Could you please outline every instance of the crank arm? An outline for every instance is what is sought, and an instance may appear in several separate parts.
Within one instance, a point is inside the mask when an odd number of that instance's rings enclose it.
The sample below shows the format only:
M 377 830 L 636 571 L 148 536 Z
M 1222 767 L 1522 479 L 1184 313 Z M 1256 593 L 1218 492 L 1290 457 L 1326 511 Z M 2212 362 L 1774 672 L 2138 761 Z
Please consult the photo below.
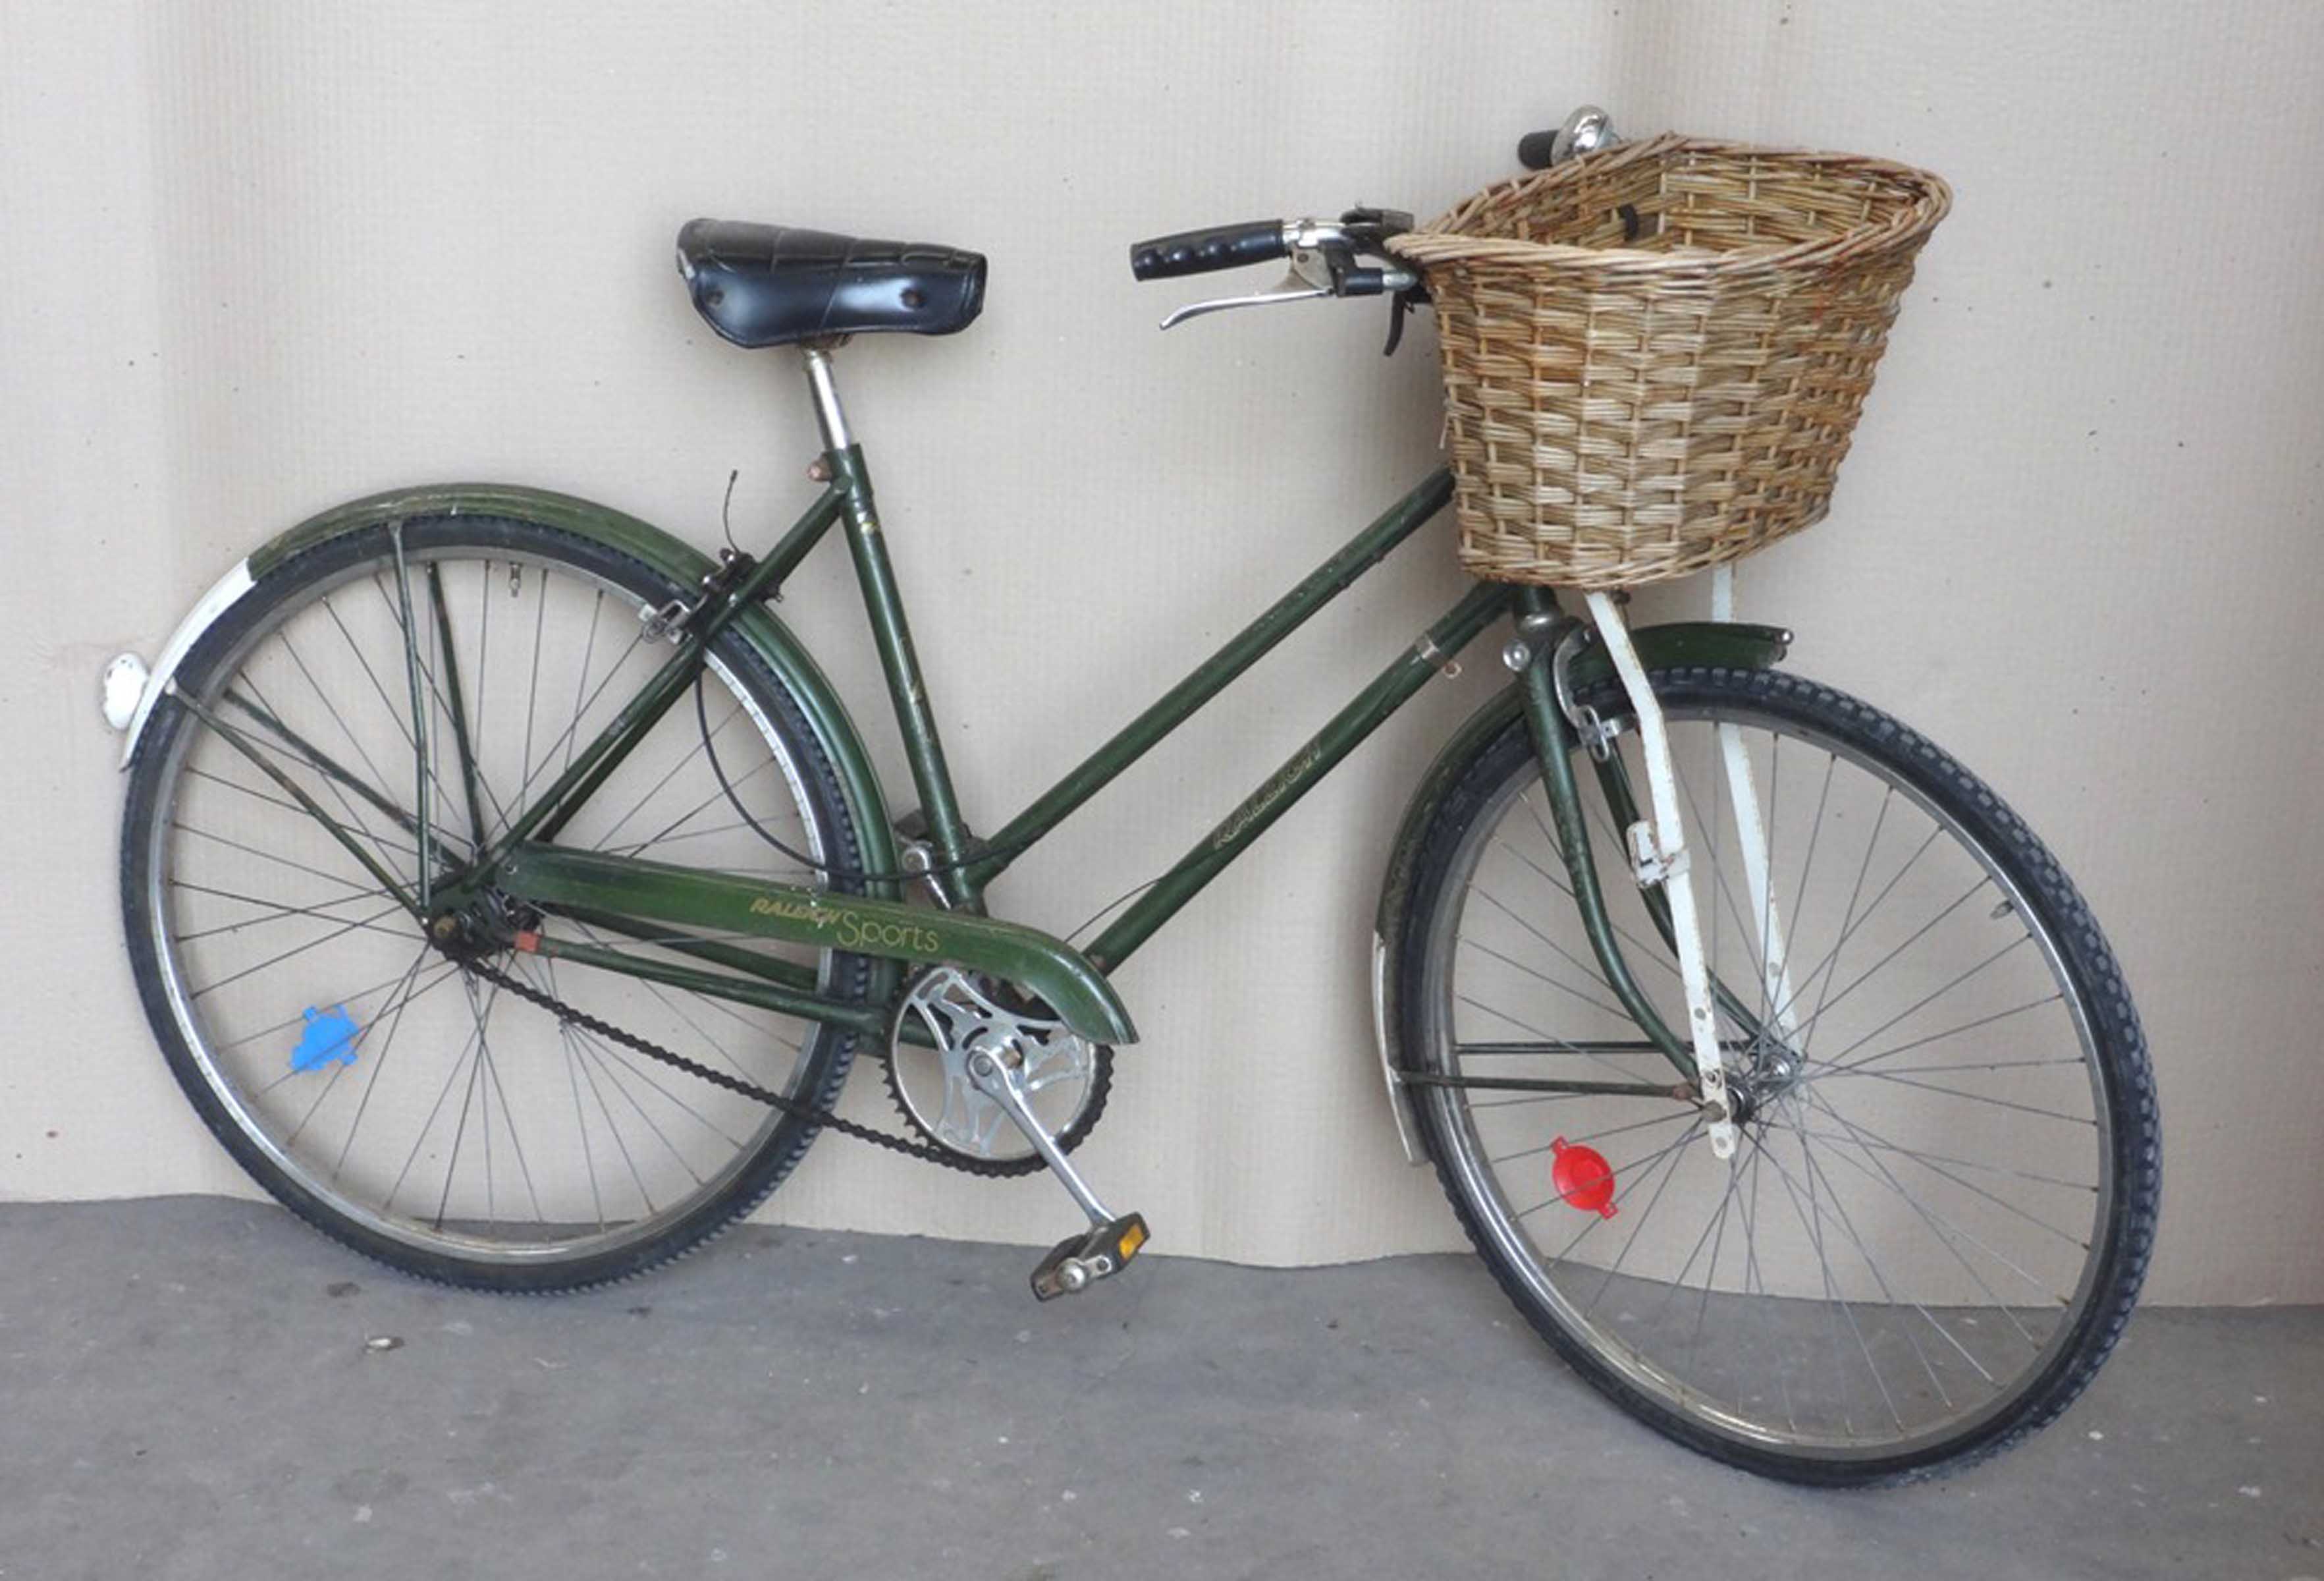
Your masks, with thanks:
M 980 1090 L 991 1098 L 1035 1148 L 1089 1219 L 1090 1229 L 1057 1243 L 1033 1272 L 1030 1281 L 1036 1299 L 1045 1301 L 1078 1291 L 1122 1270 L 1150 1238 L 1145 1221 L 1138 1213 L 1113 1216 L 1073 1168 L 1063 1151 L 1028 1106 L 1021 1068 L 990 1050 L 973 1052 L 968 1061 L 968 1076 Z
M 1028 1105 L 1021 1070 L 988 1051 L 978 1050 L 968 1060 L 968 1075 L 978 1088 L 1001 1106 L 1008 1118 L 1031 1143 L 1094 1226 L 1104 1227 L 1116 1219 L 1072 1166 L 1066 1155 Z

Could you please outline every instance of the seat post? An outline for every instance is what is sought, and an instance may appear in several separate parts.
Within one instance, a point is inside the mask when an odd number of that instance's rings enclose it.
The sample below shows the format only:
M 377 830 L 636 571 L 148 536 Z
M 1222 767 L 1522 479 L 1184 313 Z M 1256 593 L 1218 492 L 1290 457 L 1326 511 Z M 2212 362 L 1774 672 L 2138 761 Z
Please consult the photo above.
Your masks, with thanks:
M 825 450 L 835 454 L 844 452 L 853 442 L 836 387 L 829 349 L 837 342 L 806 343 L 801 349 Z

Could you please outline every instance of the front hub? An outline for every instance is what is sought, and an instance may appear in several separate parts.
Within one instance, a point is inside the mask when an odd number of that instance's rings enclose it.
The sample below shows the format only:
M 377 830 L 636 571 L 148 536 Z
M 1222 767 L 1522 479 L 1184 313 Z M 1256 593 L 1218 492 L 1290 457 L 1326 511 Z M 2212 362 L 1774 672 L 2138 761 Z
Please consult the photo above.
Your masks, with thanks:
M 1782 1048 L 1759 1050 L 1749 1070 L 1739 1074 L 1729 1082 L 1733 1120 L 1739 1125 L 1769 1107 L 1799 1083 L 1805 1062 L 1794 1049 Z

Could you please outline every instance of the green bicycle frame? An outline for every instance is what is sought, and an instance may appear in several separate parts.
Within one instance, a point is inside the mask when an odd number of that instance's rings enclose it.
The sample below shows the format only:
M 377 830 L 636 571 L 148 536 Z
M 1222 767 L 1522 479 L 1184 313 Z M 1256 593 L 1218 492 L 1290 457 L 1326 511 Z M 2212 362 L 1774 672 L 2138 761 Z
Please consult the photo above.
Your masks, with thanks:
M 431 922 L 460 908 L 488 883 L 509 897 L 664 951 L 674 959 L 523 933 L 519 948 L 875 1033 L 884 1029 L 901 966 L 943 961 L 991 975 L 1040 996 L 1075 1031 L 1102 1042 L 1133 1042 L 1137 1032 L 1108 976 L 1499 617 L 1557 610 L 1547 591 L 1480 582 L 1416 637 L 1081 951 L 1043 931 L 985 916 L 983 891 L 993 879 L 1439 513 L 1453 493 L 1448 471 L 1432 473 L 988 839 L 973 837 L 959 808 L 860 447 L 826 425 L 828 485 L 763 559 L 706 578 L 699 599 L 661 612 L 673 651 L 609 724 L 466 865 L 436 877 L 416 903 Z M 908 905 L 897 895 L 900 873 L 834 871 L 827 888 L 766 883 L 631 857 L 560 848 L 555 837 L 703 673 L 710 643 L 779 587 L 835 526 L 844 531 L 927 834 L 927 880 L 942 908 Z M 1692 1055 L 1655 1012 L 1625 966 L 1596 883 L 1571 760 L 1572 739 L 1549 692 L 1546 659 L 1534 659 L 1512 689 L 1533 727 L 1583 920 L 1613 989 L 1652 1043 L 1685 1073 Z M 1781 653 L 1780 635 L 1766 628 L 1689 625 L 1641 629 L 1633 638 L 1650 658 L 1764 666 Z M 733 937 L 784 941 L 872 957 L 877 968 L 862 998 L 825 992 L 815 968 L 731 943 Z M 407 647 L 422 619 L 444 616 L 432 568 L 423 586 L 401 559 L 400 521 L 392 523 Z M 461 791 L 474 798 L 475 766 L 456 703 L 452 732 Z M 1585 651 L 1572 669 L 1578 685 L 1606 673 L 1602 652 Z M 1608 795 L 1627 802 L 1628 787 L 1600 770 Z M 307 756 L 328 778 L 345 772 L 310 749 Z M 238 741 L 241 728 L 205 711 L 208 722 Z M 884 833 L 866 840 L 867 852 L 893 850 Z M 309 529 L 269 547 L 285 553 Z
M 1416 531 L 1450 500 L 1450 474 L 1433 473 L 987 842 L 973 841 L 962 818 L 876 513 L 869 474 L 860 446 L 827 453 L 831 485 L 726 596 L 702 607 L 659 671 L 475 864 L 511 897 L 579 916 L 724 969 L 717 972 L 667 966 L 625 952 L 539 940 L 543 953 L 845 1024 L 870 1025 L 863 1005 L 816 994 L 810 969 L 711 940 L 695 940 L 637 924 L 657 922 L 831 948 L 907 962 L 945 961 L 990 972 L 1041 995 L 1075 1030 L 1109 1042 L 1134 1041 L 1135 1030 L 1106 977 L 1508 607 L 1508 589 L 1480 583 L 1429 628 L 1081 953 L 1035 929 L 981 916 L 983 886 Z M 709 646 L 736 611 L 775 588 L 833 526 L 843 523 L 935 855 L 936 876 L 954 905 L 937 911 L 821 889 L 750 882 L 632 858 L 564 851 L 549 843 L 694 681 Z

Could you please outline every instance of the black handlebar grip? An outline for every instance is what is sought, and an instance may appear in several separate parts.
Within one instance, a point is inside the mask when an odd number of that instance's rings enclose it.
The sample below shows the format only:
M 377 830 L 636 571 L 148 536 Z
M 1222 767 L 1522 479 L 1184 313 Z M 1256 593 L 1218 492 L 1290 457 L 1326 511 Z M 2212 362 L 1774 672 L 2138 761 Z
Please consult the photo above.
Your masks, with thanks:
M 1132 244 L 1130 262 L 1136 280 L 1148 281 L 1223 270 L 1287 256 L 1281 219 L 1273 219 L 1201 228 Z
M 1548 169 L 1553 162 L 1554 143 L 1559 134 L 1554 129 L 1529 133 L 1522 138 L 1517 145 L 1517 155 L 1521 165 L 1529 170 L 1537 171 Z

